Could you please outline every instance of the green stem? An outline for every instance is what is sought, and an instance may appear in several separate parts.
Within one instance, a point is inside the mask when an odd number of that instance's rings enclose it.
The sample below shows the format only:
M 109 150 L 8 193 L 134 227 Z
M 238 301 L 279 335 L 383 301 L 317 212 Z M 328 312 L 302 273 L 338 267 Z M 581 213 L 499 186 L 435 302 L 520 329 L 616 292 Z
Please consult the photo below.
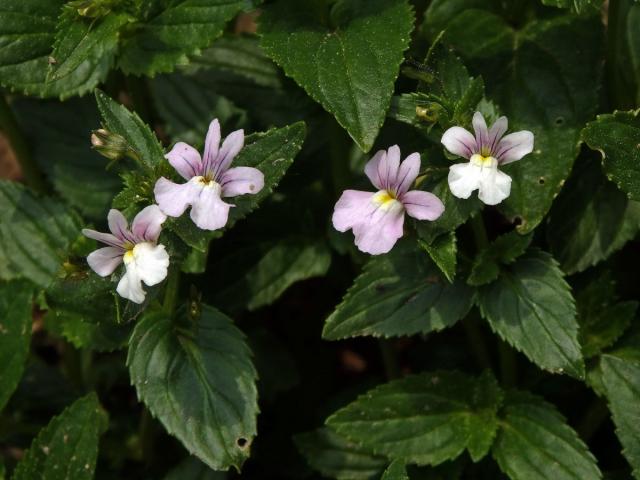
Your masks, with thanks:
M 21 168 L 26 184 L 39 193 L 47 193 L 47 186 L 39 169 L 31 154 L 28 144 L 18 124 L 14 114 L 5 97 L 0 94 L 0 127 L 9 142 Z
M 379 339 L 378 343 L 380 350 L 383 364 L 386 376 L 388 380 L 396 379 L 400 377 L 400 368 L 392 345 L 390 341 L 385 339 Z
M 598 430 L 604 421 L 609 417 L 610 413 L 606 403 L 602 398 L 596 396 L 587 409 L 582 419 L 577 427 L 577 431 L 583 440 L 588 441 Z
M 173 315 L 177 302 L 178 293 L 179 293 L 180 270 L 177 268 L 171 268 L 169 272 L 168 278 L 165 290 L 165 293 L 163 305 L 164 310 L 170 315 Z
M 508 344 L 500 339 L 498 339 L 498 346 L 499 362 L 503 385 L 509 387 L 515 386 L 517 382 L 517 360 L 513 350 Z
M 490 369 L 492 368 L 490 355 L 482 331 L 479 327 L 478 323 L 479 317 L 475 315 L 468 315 L 461 322 L 466 334 L 469 346 L 480 367 L 483 369 Z

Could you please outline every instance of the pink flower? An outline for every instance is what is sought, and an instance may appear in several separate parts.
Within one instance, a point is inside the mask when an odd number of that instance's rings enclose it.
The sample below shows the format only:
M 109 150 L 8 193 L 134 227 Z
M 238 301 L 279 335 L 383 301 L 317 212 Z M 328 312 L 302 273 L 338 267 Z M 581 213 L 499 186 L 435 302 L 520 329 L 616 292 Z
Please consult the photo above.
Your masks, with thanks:
M 448 181 L 450 189 L 453 195 L 459 198 L 468 199 L 474 190 L 478 190 L 478 198 L 487 205 L 495 205 L 501 202 L 510 195 L 511 177 L 500 171 L 497 167 L 519 160 L 526 155 L 532 152 L 534 143 L 534 134 L 529 131 L 521 131 L 512 133 L 503 137 L 508 127 L 507 117 L 501 117 L 488 129 L 484 118 L 480 112 L 475 112 L 473 119 L 473 125 L 475 136 L 465 129 L 457 126 L 449 128 L 442 137 L 441 142 L 450 153 L 469 159 L 469 163 L 462 163 L 451 166 Z
M 444 212 L 444 205 L 436 196 L 428 192 L 417 190 L 409 191 L 419 172 L 421 162 L 419 153 L 412 153 L 400 164 L 400 148 L 396 145 L 386 150 L 378 151 L 365 166 L 365 173 L 378 191 L 370 192 L 351 190 L 345 190 L 336 205 L 332 219 L 335 229 L 342 232 L 352 229 L 355 236 L 355 244 L 361 251 L 375 255 L 389 252 L 399 238 L 403 237 L 404 212 L 419 220 L 436 220 Z
M 215 118 L 211 123 L 206 137 L 203 159 L 194 148 L 183 142 L 178 142 L 166 156 L 169 162 L 188 183 L 177 184 L 163 177 L 157 180 L 154 190 L 155 198 L 161 210 L 168 216 L 179 217 L 184 213 L 188 206 L 192 206 L 190 215 L 195 224 L 201 229 L 214 230 L 224 227 L 228 219 L 229 209 L 234 206 L 223 201 L 221 197 L 234 197 L 240 195 L 257 193 L 264 187 L 264 175 L 259 170 L 249 167 L 229 168 L 232 161 L 244 145 L 244 130 L 237 130 L 228 135 L 220 147 L 221 134 L 219 121 Z
M 110 233 L 103 233 L 88 229 L 83 229 L 82 233 L 86 236 L 101 242 L 109 246 L 93 251 L 87 258 L 88 264 L 98 275 L 105 277 L 112 274 L 121 263 L 125 263 L 125 273 L 121 278 L 117 287 L 118 294 L 136 303 L 143 303 L 146 294 L 142 287 L 141 282 L 151 287 L 163 281 L 166 277 L 169 264 L 169 256 L 163 245 L 157 245 L 157 241 L 161 231 L 161 226 L 167 217 L 161 212 L 157 205 L 151 205 L 139 212 L 133 220 L 130 230 L 127 221 L 120 211 L 111 208 L 108 215 L 108 222 Z

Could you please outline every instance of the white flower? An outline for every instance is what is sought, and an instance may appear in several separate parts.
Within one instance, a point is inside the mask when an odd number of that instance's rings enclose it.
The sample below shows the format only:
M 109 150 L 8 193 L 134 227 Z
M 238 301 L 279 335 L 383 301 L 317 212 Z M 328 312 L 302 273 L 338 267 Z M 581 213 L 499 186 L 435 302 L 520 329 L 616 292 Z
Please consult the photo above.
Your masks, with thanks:
M 156 204 L 147 207 L 137 214 L 133 221 L 130 230 L 126 219 L 119 210 L 111 209 L 108 215 L 108 223 L 111 234 L 103 233 L 87 229 L 83 229 L 83 235 L 109 245 L 94 251 L 87 258 L 89 266 L 99 275 L 104 277 L 112 274 L 122 262 L 125 266 L 125 273 L 121 278 L 116 289 L 119 295 L 134 302 L 139 304 L 144 301 L 146 293 L 142 287 L 142 282 L 149 286 L 155 285 L 163 281 L 166 277 L 169 264 L 169 256 L 163 245 L 158 245 L 157 241 L 161 231 L 161 225 L 167 219 Z
M 488 129 L 484 118 L 480 112 L 475 112 L 473 119 L 473 125 L 475 136 L 465 129 L 457 126 L 448 129 L 444 134 L 441 141 L 447 150 L 452 153 L 468 159 L 469 163 L 462 163 L 451 166 L 448 178 L 449 186 L 453 195 L 459 198 L 468 199 L 474 190 L 478 190 L 478 198 L 487 205 L 495 205 L 501 202 L 510 195 L 511 183 L 512 179 L 497 167 L 519 160 L 533 151 L 534 137 L 531 131 L 521 131 L 512 133 L 503 137 L 508 127 L 507 117 L 501 117 Z

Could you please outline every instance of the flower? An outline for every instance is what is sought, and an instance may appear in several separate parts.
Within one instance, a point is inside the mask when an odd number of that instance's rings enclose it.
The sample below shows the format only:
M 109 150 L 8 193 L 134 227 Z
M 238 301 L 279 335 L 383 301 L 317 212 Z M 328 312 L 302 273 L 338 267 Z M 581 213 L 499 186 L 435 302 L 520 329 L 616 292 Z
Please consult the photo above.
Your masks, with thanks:
M 512 133 L 503 137 L 508 127 L 507 117 L 500 117 L 488 130 L 484 117 L 480 112 L 476 112 L 473 117 L 473 125 L 475 136 L 465 129 L 457 126 L 449 128 L 442 137 L 441 142 L 450 153 L 469 159 L 469 163 L 462 163 L 451 166 L 448 178 L 449 186 L 453 195 L 459 198 L 468 199 L 473 191 L 477 189 L 479 200 L 488 205 L 495 205 L 501 202 L 510 195 L 511 184 L 512 178 L 497 168 L 518 160 L 533 151 L 534 137 L 531 131 L 521 131 Z
M 195 224 L 201 229 L 214 230 L 224 227 L 228 219 L 229 209 L 233 206 L 224 202 L 221 197 L 233 197 L 244 194 L 256 194 L 264 187 L 264 175 L 259 170 L 249 167 L 228 168 L 244 144 L 244 130 L 237 130 L 227 136 L 219 149 L 221 135 L 219 121 L 215 118 L 210 125 L 206 138 L 203 159 L 195 148 L 183 142 L 178 142 L 166 156 L 169 162 L 188 183 L 177 184 L 163 177 L 157 180 L 154 190 L 155 198 L 161 210 L 167 215 L 173 217 L 180 217 L 189 205 L 192 206 L 190 215 Z
M 444 212 L 444 205 L 436 196 L 428 192 L 416 190 L 408 191 L 419 173 L 421 161 L 419 153 L 412 153 L 400 164 L 400 148 L 395 144 L 387 150 L 379 150 L 365 166 L 365 173 L 372 183 L 379 191 L 369 192 L 353 190 L 345 190 L 335 206 L 332 220 L 335 229 L 342 232 L 352 229 L 355 236 L 355 244 L 361 251 L 375 255 L 389 252 L 398 239 L 402 237 L 405 212 L 412 217 L 421 220 L 435 220 Z
M 108 223 L 111 234 L 83 228 L 82 233 L 86 236 L 108 245 L 93 252 L 87 257 L 88 264 L 98 275 L 105 277 L 113 273 L 118 266 L 124 262 L 126 272 L 121 278 L 117 287 L 118 294 L 138 304 L 144 301 L 146 294 L 142 287 L 141 282 L 149 286 L 155 285 L 166 279 L 169 262 L 169 256 L 163 245 L 158 245 L 157 241 L 161 231 L 161 225 L 167 219 L 156 204 L 145 208 L 136 215 L 129 230 L 127 221 L 122 213 L 114 208 L 110 210 L 108 216 Z

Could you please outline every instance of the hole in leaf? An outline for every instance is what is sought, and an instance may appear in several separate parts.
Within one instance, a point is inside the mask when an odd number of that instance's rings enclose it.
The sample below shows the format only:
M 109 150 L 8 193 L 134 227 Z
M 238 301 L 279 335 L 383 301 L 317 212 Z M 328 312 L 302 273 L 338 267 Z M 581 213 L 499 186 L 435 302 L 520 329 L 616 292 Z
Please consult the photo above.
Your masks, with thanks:
M 545 179 L 544 177 L 540 177 L 538 180 L 538 182 L 540 185 L 544 185 L 545 183 Z
M 560 116 L 556 118 L 554 122 L 556 126 L 562 126 L 565 122 L 565 121 L 564 117 Z
M 243 448 L 245 448 L 248 444 L 248 440 L 245 438 L 241 437 L 237 439 L 236 444 L 237 442 L 238 447 Z
M 516 227 L 522 225 L 523 221 L 522 217 L 518 216 L 516 216 L 513 221 L 513 223 Z

